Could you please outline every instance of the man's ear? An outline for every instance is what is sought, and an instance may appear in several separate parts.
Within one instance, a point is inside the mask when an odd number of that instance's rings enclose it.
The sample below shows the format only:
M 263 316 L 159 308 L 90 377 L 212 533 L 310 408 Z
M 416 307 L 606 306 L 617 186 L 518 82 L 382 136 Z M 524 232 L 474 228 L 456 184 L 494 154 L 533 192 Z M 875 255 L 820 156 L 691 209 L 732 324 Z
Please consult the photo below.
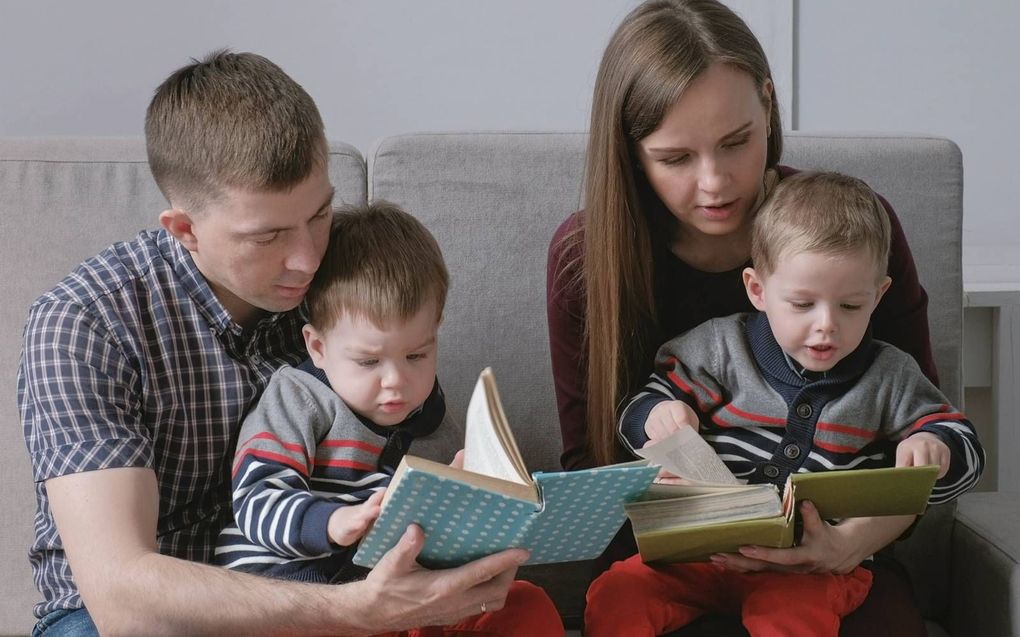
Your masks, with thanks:
M 306 324 L 302 329 L 302 333 L 305 341 L 306 349 L 314 365 L 319 369 L 323 369 L 325 357 L 325 345 L 321 333 L 314 327 L 310 324 Z
M 180 209 L 172 208 L 163 211 L 159 217 L 160 224 L 165 229 L 173 236 L 190 252 L 197 252 L 198 243 L 193 231 L 193 221 L 190 213 Z
M 748 267 L 743 270 L 742 275 L 745 288 L 748 298 L 753 306 L 760 311 L 765 311 L 764 292 L 763 282 L 754 268 Z

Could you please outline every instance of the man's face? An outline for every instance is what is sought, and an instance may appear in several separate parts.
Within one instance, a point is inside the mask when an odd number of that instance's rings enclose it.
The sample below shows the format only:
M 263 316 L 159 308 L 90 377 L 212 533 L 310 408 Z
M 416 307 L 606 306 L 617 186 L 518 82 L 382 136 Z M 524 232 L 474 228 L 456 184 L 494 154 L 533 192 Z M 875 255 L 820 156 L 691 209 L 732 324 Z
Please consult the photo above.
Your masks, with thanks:
M 300 304 L 325 252 L 331 223 L 333 189 L 323 169 L 316 169 L 310 176 L 289 191 L 271 192 L 227 188 L 222 199 L 210 204 L 200 213 L 189 215 L 191 239 L 184 242 L 199 269 L 220 301 L 239 325 L 249 323 L 263 311 L 276 312 L 291 310 Z

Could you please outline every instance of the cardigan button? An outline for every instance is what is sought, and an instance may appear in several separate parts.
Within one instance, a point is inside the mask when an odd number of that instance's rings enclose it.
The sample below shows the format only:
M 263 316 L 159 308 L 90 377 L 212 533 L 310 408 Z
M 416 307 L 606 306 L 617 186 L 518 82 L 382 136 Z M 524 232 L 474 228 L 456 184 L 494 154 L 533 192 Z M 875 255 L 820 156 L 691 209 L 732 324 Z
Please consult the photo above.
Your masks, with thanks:
M 789 459 L 796 459 L 800 456 L 801 452 L 800 448 L 795 444 L 791 443 L 784 447 L 783 452 L 785 457 Z
M 800 403 L 796 408 L 796 412 L 798 416 L 805 419 L 810 418 L 813 412 L 811 405 L 807 403 Z
M 768 478 L 773 479 L 779 476 L 780 472 L 780 469 L 774 465 L 770 464 L 766 464 L 763 470 L 764 475 Z

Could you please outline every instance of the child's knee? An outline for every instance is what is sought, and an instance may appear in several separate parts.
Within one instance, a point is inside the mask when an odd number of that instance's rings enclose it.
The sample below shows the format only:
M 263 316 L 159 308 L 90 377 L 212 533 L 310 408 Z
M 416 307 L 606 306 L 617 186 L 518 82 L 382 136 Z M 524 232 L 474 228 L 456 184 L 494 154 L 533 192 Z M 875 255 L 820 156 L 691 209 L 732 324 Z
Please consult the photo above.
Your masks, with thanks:
M 521 617 L 525 617 L 529 627 L 526 634 L 539 636 L 548 635 L 563 635 L 563 629 L 562 623 L 558 610 L 546 591 L 541 587 L 529 582 L 521 580 L 517 580 L 512 583 L 502 613 L 507 614 L 520 614 Z

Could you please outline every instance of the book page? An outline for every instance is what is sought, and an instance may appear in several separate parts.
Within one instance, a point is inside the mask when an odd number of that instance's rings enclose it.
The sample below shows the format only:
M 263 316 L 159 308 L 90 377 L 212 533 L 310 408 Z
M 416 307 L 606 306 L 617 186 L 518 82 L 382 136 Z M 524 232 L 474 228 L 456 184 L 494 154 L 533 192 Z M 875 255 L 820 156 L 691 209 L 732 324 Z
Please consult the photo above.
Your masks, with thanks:
M 465 426 L 464 461 L 464 469 L 486 475 L 522 484 L 531 484 L 530 476 L 520 466 L 513 456 L 517 450 L 511 434 L 509 438 L 509 449 L 505 434 L 501 435 L 504 429 L 509 434 L 498 396 L 494 391 L 494 383 L 491 379 L 491 371 L 487 367 L 479 377 L 469 403 Z
M 695 484 L 709 484 L 736 485 L 741 483 L 729 470 L 710 445 L 692 427 L 683 427 L 668 437 L 654 444 L 634 451 L 640 456 L 660 465 L 668 471 Z

